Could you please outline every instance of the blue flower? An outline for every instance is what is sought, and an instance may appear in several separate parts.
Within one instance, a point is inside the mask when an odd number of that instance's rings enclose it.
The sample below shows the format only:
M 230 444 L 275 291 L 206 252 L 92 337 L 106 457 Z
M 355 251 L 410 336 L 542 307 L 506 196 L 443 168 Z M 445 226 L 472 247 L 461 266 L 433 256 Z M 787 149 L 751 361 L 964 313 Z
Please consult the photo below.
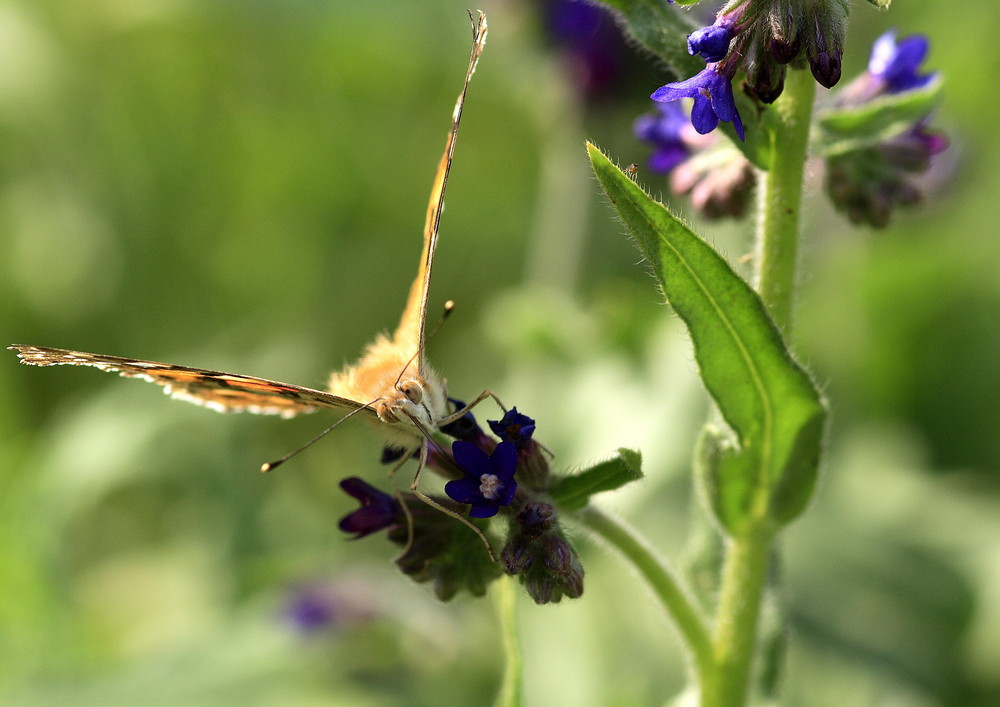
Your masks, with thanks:
M 514 477 L 517 464 L 517 449 L 512 442 L 506 441 L 499 443 L 490 456 L 473 443 L 464 441 L 454 441 L 452 448 L 453 455 L 457 466 L 465 473 L 463 478 L 447 482 L 444 492 L 452 499 L 460 503 L 471 504 L 470 517 L 479 518 L 487 518 L 496 515 L 500 507 L 509 505 L 514 497 L 517 487 Z
M 744 141 L 744 131 L 742 122 L 735 104 L 730 77 L 717 70 L 717 65 L 713 63 L 694 77 L 678 82 L 668 84 L 656 90 L 651 96 L 654 101 L 666 102 L 689 97 L 695 99 L 691 117 L 692 124 L 698 133 L 705 134 L 715 129 L 720 121 L 732 122 L 739 138 Z
M 511 410 L 507 411 L 502 419 L 498 421 L 487 420 L 491 430 L 503 441 L 512 442 L 519 448 L 526 446 L 535 430 L 535 420 L 518 412 L 515 406 Z
M 658 103 L 659 115 L 642 115 L 635 121 L 634 132 L 638 139 L 654 144 L 655 149 L 649 160 L 649 167 L 652 172 L 659 174 L 666 174 L 687 158 L 689 151 L 681 136 L 688 123 L 688 119 L 682 108 L 677 103 Z
M 884 82 L 884 90 L 888 93 L 896 93 L 924 86 L 934 78 L 935 74 L 919 75 L 917 72 L 929 49 L 929 40 L 924 35 L 914 35 L 897 42 L 895 30 L 890 30 L 878 38 L 873 45 L 868 67 L 869 73 Z
M 727 55 L 731 41 L 734 35 L 733 22 L 727 21 L 698 29 L 687 37 L 687 45 L 689 54 L 702 56 L 707 62 L 719 62 Z
M 292 625 L 306 633 L 314 633 L 327 627 L 334 622 L 337 612 L 337 607 L 334 598 L 327 592 L 314 587 L 299 588 L 285 607 L 285 615 Z
M 341 481 L 340 486 L 349 495 L 361 502 L 360 508 L 345 516 L 339 522 L 339 528 L 346 533 L 353 533 L 355 540 L 399 523 L 400 511 L 396 499 L 356 477 L 351 477 Z

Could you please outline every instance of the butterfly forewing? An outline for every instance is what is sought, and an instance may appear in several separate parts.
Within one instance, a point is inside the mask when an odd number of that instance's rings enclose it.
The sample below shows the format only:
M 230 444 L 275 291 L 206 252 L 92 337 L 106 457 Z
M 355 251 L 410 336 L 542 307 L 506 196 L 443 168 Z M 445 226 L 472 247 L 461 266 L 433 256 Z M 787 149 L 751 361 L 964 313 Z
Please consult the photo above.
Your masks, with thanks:
M 163 386 L 168 395 L 224 412 L 250 412 L 260 414 L 276 414 L 289 417 L 323 408 L 354 410 L 364 405 L 322 391 L 260 378 L 223 372 L 127 358 L 52 348 L 21 345 L 8 347 L 17 351 L 22 363 L 39 366 L 62 365 L 79 365 L 90 366 L 126 377 L 140 378 Z

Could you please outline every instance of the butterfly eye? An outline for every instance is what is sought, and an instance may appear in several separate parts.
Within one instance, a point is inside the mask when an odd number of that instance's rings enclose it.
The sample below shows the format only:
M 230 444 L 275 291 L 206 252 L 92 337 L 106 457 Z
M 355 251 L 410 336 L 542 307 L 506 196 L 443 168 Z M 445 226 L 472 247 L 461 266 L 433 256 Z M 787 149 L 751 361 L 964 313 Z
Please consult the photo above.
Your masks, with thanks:
M 409 380 L 404 382 L 400 385 L 400 389 L 412 403 L 417 404 L 421 402 L 423 395 L 423 388 L 417 381 Z

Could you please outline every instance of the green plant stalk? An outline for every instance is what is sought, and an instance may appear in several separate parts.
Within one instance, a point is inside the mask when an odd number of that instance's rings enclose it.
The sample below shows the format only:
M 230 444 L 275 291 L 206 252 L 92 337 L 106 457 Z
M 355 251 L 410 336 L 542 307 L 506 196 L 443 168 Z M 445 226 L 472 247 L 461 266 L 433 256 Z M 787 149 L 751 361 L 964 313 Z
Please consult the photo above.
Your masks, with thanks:
M 757 243 L 758 291 L 775 321 L 787 336 L 791 328 L 794 300 L 803 182 L 816 82 L 807 70 L 788 71 L 783 94 L 774 105 L 775 119 L 771 136 L 771 154 L 768 172 L 761 174 Z M 724 562 L 719 602 L 713 635 L 713 671 L 702 684 L 702 705 L 714 707 L 739 707 L 745 704 L 749 695 L 759 616 L 767 579 L 768 564 L 774 535 L 769 520 L 762 513 L 756 526 L 730 540 Z
M 757 266 L 757 288 L 776 323 L 787 334 L 791 329 L 798 249 L 803 181 L 816 83 L 808 70 L 792 70 L 787 72 L 784 91 L 773 107 L 776 118 L 771 135 L 771 156 L 768 171 L 760 173 L 759 202 L 756 258 Z
M 517 615 L 516 608 L 517 592 L 514 579 L 509 576 L 503 576 L 495 583 L 493 596 L 499 624 L 504 654 L 504 671 L 499 692 L 494 703 L 495 707 L 519 707 L 522 703 L 523 665 L 517 633 Z
M 772 536 L 768 534 L 748 535 L 730 539 L 727 549 L 716 621 L 713 637 L 713 671 L 702 684 L 702 705 L 714 707 L 737 707 L 746 704 L 756 644 L 757 626 L 766 583 Z
M 714 661 L 711 637 L 704 618 L 687 592 L 683 589 L 677 576 L 649 543 L 631 527 L 591 505 L 576 513 L 576 518 L 624 555 L 647 581 L 673 620 L 693 661 L 700 684 L 713 672 Z

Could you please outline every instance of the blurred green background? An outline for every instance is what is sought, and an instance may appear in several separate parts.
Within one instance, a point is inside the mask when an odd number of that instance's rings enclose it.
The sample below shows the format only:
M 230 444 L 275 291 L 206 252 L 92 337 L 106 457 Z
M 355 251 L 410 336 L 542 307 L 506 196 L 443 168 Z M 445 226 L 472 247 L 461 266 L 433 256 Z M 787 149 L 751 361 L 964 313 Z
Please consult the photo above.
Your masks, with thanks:
M 356 355 L 376 331 L 394 326 L 416 265 L 423 211 L 470 45 L 464 5 L 448 1 L 23 1 L 0 5 L 0 338 L 248 373 L 312 386 Z M 461 598 L 445 606 L 393 570 L 394 548 L 379 538 L 347 543 L 335 523 L 356 505 L 336 487 L 349 474 L 388 488 L 369 431 L 348 424 L 272 476 L 255 470 L 316 434 L 330 419 L 226 416 L 168 400 L 154 387 L 74 368 L 27 369 L 8 352 L 0 375 L 0 703 L 30 705 L 189 704 L 487 704 L 496 690 L 502 659 L 490 602 Z M 1000 183 L 999 111 L 989 82 L 1000 65 L 994 37 L 1000 14 L 994 2 L 899 3 L 887 14 L 855 2 L 844 77 L 863 69 L 872 39 L 891 26 L 932 37 L 928 67 L 947 74 L 946 101 L 934 120 L 952 138 L 929 203 L 898 215 L 887 231 L 855 230 L 824 201 L 818 179 L 811 185 L 796 346 L 834 403 L 824 480 L 812 509 L 786 536 L 784 572 L 790 622 L 785 700 L 793 705 L 1000 705 Z M 579 468 L 628 445 L 645 452 L 648 479 L 603 501 L 683 564 L 690 513 L 689 451 L 707 409 L 685 334 L 662 304 L 589 173 L 582 142 L 589 137 L 626 164 L 646 159 L 630 128 L 666 75 L 625 49 L 608 82 L 582 90 L 579 68 L 544 33 L 537 1 L 483 0 L 492 31 L 466 106 L 432 290 L 433 308 L 452 297 L 459 309 L 431 345 L 431 358 L 460 398 L 488 388 L 538 420 L 538 434 L 565 468 Z M 672 629 L 619 559 L 579 536 L 588 571 L 585 598 L 555 606 L 521 605 L 528 705 L 655 705 L 681 688 L 684 669 Z M 296 629 L 286 611 L 303 591 L 335 606 L 331 623 L 311 633 Z M 701 230 L 734 260 L 749 250 L 747 224 L 710 223 Z M 666 183 L 640 169 L 638 179 L 658 194 Z

